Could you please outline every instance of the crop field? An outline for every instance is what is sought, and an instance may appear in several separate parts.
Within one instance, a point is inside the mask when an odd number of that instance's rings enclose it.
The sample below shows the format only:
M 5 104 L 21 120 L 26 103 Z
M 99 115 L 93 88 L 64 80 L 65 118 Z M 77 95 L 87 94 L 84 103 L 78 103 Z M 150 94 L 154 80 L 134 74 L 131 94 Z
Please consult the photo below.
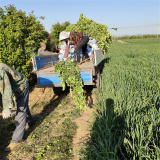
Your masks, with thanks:
M 29 106 L 32 115 L 35 121 L 33 127 L 25 128 L 24 141 L 21 143 L 10 152 L 5 152 L 5 148 L 10 144 L 15 126 L 14 122 L 15 114 L 7 119 L 2 119 L 2 97 L 0 93 L 0 160 L 61 160 L 160 160 L 160 38 L 148 35 L 135 38 L 143 38 L 141 39 L 130 39 L 136 37 L 120 37 L 116 40 L 112 41 L 112 37 L 108 30 L 107 25 L 100 24 L 87 18 L 81 13 L 79 19 L 76 24 L 72 24 L 68 21 L 61 24 L 58 22 L 52 26 L 51 33 L 49 34 L 39 20 L 45 18 L 34 16 L 32 11 L 28 16 L 22 9 L 18 11 L 14 5 L 7 5 L 3 10 L 0 6 L 0 31 L 4 34 L 0 34 L 1 43 L 0 54 L 0 62 L 5 63 L 20 72 L 26 79 L 30 85 Z M 100 87 L 96 88 L 92 86 L 83 86 L 76 63 L 68 64 L 63 61 L 57 64 L 56 70 L 59 74 L 60 78 L 65 77 L 60 81 L 69 84 L 71 91 L 68 86 L 59 97 L 53 92 L 53 88 L 37 88 L 35 85 L 37 78 L 33 71 L 33 67 L 31 63 L 31 57 L 36 55 L 41 41 L 47 43 L 47 50 L 52 52 L 59 42 L 59 50 L 61 45 L 58 34 L 65 30 L 67 32 L 77 31 L 89 35 L 90 39 L 95 39 L 98 46 L 101 50 L 105 50 L 104 59 L 98 68 L 103 67 L 101 74 L 97 76 L 96 85 L 99 86 L 99 80 L 101 80 Z M 117 30 L 116 27 L 111 29 Z M 63 83 L 63 87 L 67 84 Z M 97 69 L 94 70 L 99 73 Z
M 80 159 L 89 160 L 141 160 L 145 159 L 152 160 L 160 160 L 160 72 L 160 39 L 152 39 L 126 40 L 125 43 L 114 41 L 113 44 L 105 55 L 104 60 L 104 67 L 102 73 L 102 80 L 101 87 L 95 92 L 91 89 L 85 92 L 85 96 L 87 104 L 87 110 L 81 115 L 77 109 L 76 111 L 74 101 L 67 90 L 60 96 L 56 97 L 53 93 L 52 89 L 32 89 L 31 87 L 29 104 L 31 112 L 35 120 L 35 126 L 34 126 L 25 132 L 25 141 L 13 151 L 5 154 L 4 149 L 10 142 L 13 132 L 15 128 L 14 123 L 14 116 L 4 121 L 0 115 L 0 159 L 31 159 L 29 160 L 39 159 L 76 160 Z M 83 127 L 84 120 L 87 125 L 87 127 Z M 81 138 L 81 143 L 77 140 Z M 75 147 L 74 142 L 78 142 Z M 83 131 L 85 133 L 80 136 Z M 75 149 L 76 146 L 80 149 Z
M 96 119 L 92 125 L 92 133 L 90 145 L 86 149 L 86 159 L 95 159 L 99 160 L 110 159 L 134 159 L 132 160 L 141 159 L 153 159 L 157 160 L 160 159 L 160 88 L 160 39 L 144 39 L 138 40 L 127 40 L 126 43 L 113 42 L 113 44 L 110 48 L 105 56 L 105 65 L 102 74 L 102 89 L 97 92 L 97 114 L 95 115 Z

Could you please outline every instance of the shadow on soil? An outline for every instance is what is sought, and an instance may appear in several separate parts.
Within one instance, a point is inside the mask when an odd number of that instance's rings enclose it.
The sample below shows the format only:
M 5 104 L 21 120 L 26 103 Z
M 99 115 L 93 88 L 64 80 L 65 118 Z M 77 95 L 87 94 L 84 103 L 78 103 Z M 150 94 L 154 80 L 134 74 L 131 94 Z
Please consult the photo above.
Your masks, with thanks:
M 35 122 L 34 126 L 33 126 L 26 131 L 25 130 L 24 139 L 25 141 L 29 135 L 35 130 L 35 128 L 39 126 L 43 121 L 51 112 L 55 110 L 55 109 L 59 104 L 63 98 L 69 94 L 69 90 L 67 87 L 66 89 L 61 96 L 53 95 L 53 97 L 47 105 L 46 104 L 42 110 L 38 110 L 41 112 L 39 112 L 33 116 L 33 118 Z M 14 117 L 9 118 L 4 120 L 0 114 L 0 160 L 6 160 L 6 158 L 10 152 L 5 152 L 4 150 L 9 144 L 12 138 L 12 135 L 15 129 L 14 121 Z
M 93 95 L 93 90 L 96 89 L 92 86 L 84 86 L 83 88 L 86 93 L 85 92 L 86 103 L 87 101 L 87 106 L 91 108 L 93 107 L 93 102 L 94 104 L 92 93 Z
M 123 144 L 122 146 L 124 139 L 124 128 L 125 126 L 124 117 L 116 114 L 114 111 L 114 100 L 112 99 L 106 99 L 106 105 L 97 111 L 98 112 L 99 112 L 91 129 L 93 131 L 91 137 L 90 141 L 88 142 L 88 146 L 86 149 L 85 154 L 87 157 L 87 159 L 116 159 L 118 158 L 123 159 L 124 157 L 122 156 L 125 156 L 121 154 L 121 150 L 123 150 Z M 102 146 L 103 144 L 103 148 Z M 107 147 L 107 151 L 106 149 Z
M 43 121 L 51 112 L 55 110 L 55 108 L 59 105 L 62 100 L 62 99 L 68 95 L 70 91 L 68 86 L 64 92 L 63 90 L 63 94 L 59 96 L 55 95 L 53 95 L 53 96 L 49 103 L 45 104 L 44 108 L 36 112 L 33 117 L 35 122 L 34 126 L 33 126 L 26 131 L 25 130 L 24 140 L 26 140 L 29 136 L 36 128 L 37 127 L 39 127 Z M 14 121 L 14 117 L 9 118 L 4 120 L 0 114 L 0 160 L 6 160 L 8 155 L 11 153 L 9 152 L 5 152 L 4 150 L 9 144 L 12 138 L 12 135 L 15 129 Z M 89 107 L 92 108 L 93 104 L 93 99 L 92 95 L 93 87 L 91 86 L 85 86 L 84 89 L 86 99 L 88 108 Z M 38 106 L 34 105 L 36 106 L 32 106 L 32 109 Z M 30 91 L 33 91 L 33 89 L 32 87 Z M 2 110 L 1 108 L 0 113 Z

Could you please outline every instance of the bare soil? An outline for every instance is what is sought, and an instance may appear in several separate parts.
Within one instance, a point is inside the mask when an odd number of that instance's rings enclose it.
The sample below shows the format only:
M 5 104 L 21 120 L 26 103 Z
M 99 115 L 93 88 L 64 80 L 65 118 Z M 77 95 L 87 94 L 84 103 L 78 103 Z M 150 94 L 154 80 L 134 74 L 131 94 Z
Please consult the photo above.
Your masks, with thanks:
M 79 155 L 80 149 L 81 151 L 81 146 L 86 144 L 88 140 L 90 135 L 89 126 L 90 122 L 93 122 L 93 114 L 95 110 L 92 106 L 95 104 L 95 95 L 91 87 L 88 87 L 84 92 L 86 96 L 87 110 L 83 112 L 79 118 L 77 118 L 74 120 L 72 121 L 75 122 L 77 124 L 78 128 L 76 132 L 76 134 L 73 139 L 73 144 L 74 160 L 78 160 L 80 159 Z M 58 98 L 58 96 L 55 96 L 53 92 L 49 92 L 50 89 L 49 88 L 43 89 L 45 88 L 34 88 L 32 92 L 30 93 L 29 102 L 30 106 L 32 106 L 36 104 L 40 101 L 43 101 L 44 99 L 50 101 L 54 99 Z M 71 108 L 67 108 L 67 110 L 60 110 L 58 111 L 58 115 L 62 115 L 64 112 L 68 112 L 71 111 Z M 68 94 L 70 100 L 69 104 L 74 104 L 74 102 L 70 94 Z M 52 94 L 47 94 L 48 92 Z M 63 96 L 65 95 L 60 95 Z M 57 106 L 52 106 L 55 107 Z
M 76 123 L 78 127 L 77 132 L 74 138 L 73 139 L 73 152 L 75 153 L 74 155 L 74 157 L 75 155 L 74 160 L 79 160 L 80 156 L 79 158 L 79 153 L 82 148 L 81 147 L 81 146 L 86 144 L 90 136 L 89 126 L 89 122 L 92 122 L 93 120 L 93 115 L 94 109 L 92 108 L 88 108 L 87 111 L 85 111 L 81 117 L 76 119 L 74 122 Z
M 118 40 L 116 41 L 124 44 L 128 43 L 126 42 L 121 40 Z
M 95 103 L 95 95 L 90 86 L 88 89 L 87 87 L 84 91 L 86 98 L 87 106 L 87 110 L 83 112 L 79 118 L 73 119 L 73 122 L 75 122 L 77 126 L 76 134 L 73 138 L 73 148 L 72 148 L 74 155 L 74 160 L 78 160 L 80 159 L 79 155 L 79 151 L 83 148 L 81 146 L 86 144 L 90 136 L 89 126 L 90 122 L 93 122 L 93 114 L 95 110 L 93 107 L 93 106 Z M 37 88 L 35 87 L 30 89 L 29 102 L 30 109 L 32 113 L 33 116 L 37 114 L 38 114 L 39 111 L 37 109 L 35 113 L 35 111 L 34 106 L 44 101 L 46 102 L 47 101 L 49 102 L 54 100 L 53 108 L 56 108 L 60 102 L 64 97 L 65 96 L 69 97 L 69 105 L 74 105 L 74 102 L 69 92 L 65 92 L 60 96 L 54 95 L 52 88 Z M 58 115 L 60 115 L 64 113 L 72 111 L 70 107 L 66 108 L 68 109 L 62 110 L 58 110 Z M 8 156 L 13 154 L 12 153 L 7 155 L 6 156 L 4 152 L 4 157 L 10 157 Z

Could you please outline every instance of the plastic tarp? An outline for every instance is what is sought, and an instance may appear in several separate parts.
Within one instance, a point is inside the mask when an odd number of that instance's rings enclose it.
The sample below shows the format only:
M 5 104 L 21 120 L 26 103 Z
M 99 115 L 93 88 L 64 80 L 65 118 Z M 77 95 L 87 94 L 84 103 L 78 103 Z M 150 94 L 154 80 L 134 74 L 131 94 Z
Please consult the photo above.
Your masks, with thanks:
M 95 39 L 92 39 L 91 41 L 90 39 L 87 45 L 87 50 L 89 57 L 92 55 L 92 50 L 98 50 L 99 49 Z M 65 42 L 60 46 L 60 54 L 58 55 L 59 61 L 63 61 L 64 59 L 64 53 L 66 45 Z M 76 54 L 75 49 L 73 54 L 71 50 L 73 47 L 73 45 L 70 45 L 70 51 L 68 57 L 72 56 L 74 59 L 75 62 L 76 60 Z M 81 55 L 80 55 L 82 58 L 82 50 L 80 51 Z

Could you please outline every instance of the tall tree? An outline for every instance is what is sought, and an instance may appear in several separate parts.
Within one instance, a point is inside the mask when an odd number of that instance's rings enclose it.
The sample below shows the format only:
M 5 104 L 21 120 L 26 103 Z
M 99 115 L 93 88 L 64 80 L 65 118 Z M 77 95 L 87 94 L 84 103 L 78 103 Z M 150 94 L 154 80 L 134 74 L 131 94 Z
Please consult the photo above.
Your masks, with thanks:
M 98 44 L 99 48 L 103 50 L 107 50 L 109 47 L 111 43 L 112 45 L 112 38 L 111 34 L 106 30 L 108 29 L 107 25 L 101 24 L 98 23 L 92 20 L 87 19 L 82 13 L 79 18 L 79 22 L 78 20 L 77 23 L 69 26 L 66 28 L 66 31 L 70 31 L 83 32 L 88 35 L 92 39 L 96 39 Z
M 58 22 L 56 24 L 52 25 L 51 35 L 52 39 L 51 42 L 52 40 L 53 45 L 55 45 L 59 43 L 59 36 L 60 32 L 65 30 L 67 26 L 70 26 L 70 23 L 71 22 L 67 21 L 61 24 Z
M 5 6 L 5 9 L 0 8 L 0 62 L 6 63 L 7 64 L 13 67 L 19 71 L 21 73 L 29 80 L 31 78 L 30 74 L 32 70 L 32 68 L 30 64 L 31 60 L 31 53 L 37 51 L 39 47 L 41 41 L 44 41 L 48 34 L 45 30 L 44 26 L 37 20 L 38 18 L 34 16 L 32 11 L 27 17 L 26 12 L 21 11 L 21 10 L 17 11 L 16 7 L 12 5 L 7 5 L 9 6 Z

